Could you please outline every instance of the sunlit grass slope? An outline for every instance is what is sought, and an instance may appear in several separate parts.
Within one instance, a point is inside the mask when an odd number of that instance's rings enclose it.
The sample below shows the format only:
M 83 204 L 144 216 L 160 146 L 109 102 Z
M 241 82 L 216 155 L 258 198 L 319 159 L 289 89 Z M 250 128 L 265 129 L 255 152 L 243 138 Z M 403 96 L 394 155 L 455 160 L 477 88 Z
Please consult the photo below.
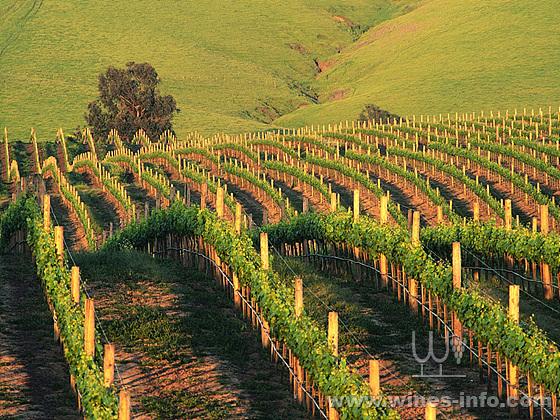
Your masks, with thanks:
M 537 2 L 506 0 L 425 0 L 413 11 L 372 28 L 355 43 L 344 50 L 329 69 L 319 75 L 316 84 L 321 96 L 321 104 L 303 108 L 278 120 L 276 124 L 295 125 L 329 122 L 355 118 L 366 103 L 374 103 L 399 114 L 439 113 L 496 109 L 513 109 L 514 107 L 560 105 L 560 24 L 560 9 L 556 0 L 544 0 Z M 328 100 L 334 96 L 340 100 Z
M 95 97 L 98 75 L 110 65 L 123 66 L 127 61 L 149 62 L 155 66 L 163 80 L 162 90 L 175 96 L 182 111 L 176 118 L 176 128 L 179 134 L 196 129 L 209 133 L 221 131 L 231 132 L 258 128 L 280 115 L 312 101 L 309 82 L 314 80 L 317 69 L 314 59 L 324 60 L 351 44 L 362 27 L 367 28 L 404 12 L 417 1 L 395 0 L 242 0 L 229 1 L 207 0 L 125 1 L 119 0 L 73 1 L 33 0 L 0 0 L 0 126 L 9 126 L 12 138 L 28 138 L 30 126 L 36 127 L 40 138 L 53 137 L 59 125 L 68 130 L 82 123 L 87 103 Z

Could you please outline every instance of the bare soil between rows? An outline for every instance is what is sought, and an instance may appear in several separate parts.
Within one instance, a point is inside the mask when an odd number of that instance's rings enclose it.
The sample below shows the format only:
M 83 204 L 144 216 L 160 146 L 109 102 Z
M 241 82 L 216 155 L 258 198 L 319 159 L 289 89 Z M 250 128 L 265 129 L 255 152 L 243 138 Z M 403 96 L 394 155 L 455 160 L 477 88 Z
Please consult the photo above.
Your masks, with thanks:
M 203 274 L 184 268 L 172 261 L 153 259 L 144 253 L 133 253 L 118 263 L 120 257 L 104 255 L 79 255 L 77 259 L 96 303 L 96 309 L 108 339 L 116 345 L 117 384 L 122 383 L 131 391 L 134 418 L 187 418 L 191 419 L 228 418 L 248 419 L 265 418 L 291 419 L 308 418 L 305 410 L 294 402 L 285 371 L 269 361 L 270 355 L 261 348 L 259 338 L 247 323 L 239 317 L 221 288 Z
M 60 347 L 53 338 L 53 320 L 43 295 L 40 283 L 34 273 L 34 266 L 29 256 L 13 255 L 0 255 L 0 418 L 51 419 L 77 419 L 81 418 L 75 404 L 75 399 L 70 387 L 68 367 Z

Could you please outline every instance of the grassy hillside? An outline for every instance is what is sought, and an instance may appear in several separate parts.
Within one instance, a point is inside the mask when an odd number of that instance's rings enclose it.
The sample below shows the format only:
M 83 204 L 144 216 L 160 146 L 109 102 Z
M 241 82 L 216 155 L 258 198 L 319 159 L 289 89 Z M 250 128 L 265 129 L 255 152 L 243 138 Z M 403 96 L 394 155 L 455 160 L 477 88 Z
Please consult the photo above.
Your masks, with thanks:
M 413 11 L 369 30 L 354 44 L 345 49 L 317 79 L 315 87 L 320 93 L 322 104 L 303 108 L 278 120 L 277 124 L 296 125 L 356 118 L 365 103 L 374 103 L 399 114 L 439 113 L 495 109 L 513 109 L 514 107 L 560 105 L 560 50 L 556 45 L 560 37 L 560 10 L 556 0 L 544 0 L 537 3 L 509 0 L 426 0 Z
M 175 95 L 182 112 L 175 120 L 178 134 L 193 130 L 208 132 L 249 130 L 261 127 L 275 118 L 313 100 L 315 94 L 309 85 L 318 70 L 314 60 L 324 60 L 351 44 L 362 30 L 400 14 L 417 1 L 393 0 L 238 0 L 234 1 L 190 0 L 86 1 L 0 0 L 0 126 L 9 126 L 12 138 L 28 138 L 30 126 L 37 127 L 39 138 L 53 137 L 59 125 L 68 130 L 82 124 L 87 103 L 95 97 L 98 74 L 111 65 L 123 65 L 128 61 L 147 61 L 155 66 L 163 80 L 162 91 Z

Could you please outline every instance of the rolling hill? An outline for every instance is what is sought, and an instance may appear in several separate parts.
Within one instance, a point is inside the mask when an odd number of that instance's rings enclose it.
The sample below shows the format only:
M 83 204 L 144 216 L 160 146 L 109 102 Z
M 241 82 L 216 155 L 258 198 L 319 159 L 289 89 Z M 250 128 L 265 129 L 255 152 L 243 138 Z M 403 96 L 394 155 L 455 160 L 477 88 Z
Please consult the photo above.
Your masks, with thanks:
M 307 0 L 218 2 L 214 0 L 153 2 L 145 0 L 136 1 L 60 2 L 34 0 L 0 1 L 0 126 L 9 126 L 11 138 L 27 139 L 31 125 L 37 128 L 40 139 L 52 138 L 59 125 L 68 131 L 82 125 L 86 104 L 96 96 L 97 75 L 110 65 L 122 66 L 129 61 L 148 61 L 156 67 L 162 79 L 162 92 L 174 95 L 182 111 L 174 120 L 178 135 L 195 130 L 208 134 L 221 131 L 238 132 L 276 126 L 294 126 L 356 118 L 366 103 L 374 103 L 393 112 L 407 114 L 555 105 L 559 96 L 560 52 L 554 45 L 560 37 L 557 22 L 560 14 L 554 0 L 543 0 L 537 9 L 532 3 L 509 0 L 468 1 L 440 0 Z
M 31 125 L 37 128 L 39 137 L 54 136 L 58 125 L 69 131 L 82 123 L 87 103 L 95 98 L 98 75 L 110 65 L 123 66 L 127 61 L 148 62 L 154 65 L 163 81 L 162 91 L 174 95 L 182 111 L 175 119 L 178 134 L 197 129 L 206 132 L 251 130 L 263 127 L 277 117 L 314 100 L 316 95 L 309 85 L 317 73 L 316 60 L 324 60 L 351 44 L 362 31 L 406 11 L 414 1 L 354 0 L 343 2 L 332 0 L 240 0 L 225 2 L 210 0 L 186 1 L 182 0 L 152 1 L 79 1 L 63 2 L 32 0 L 0 0 L 0 126 L 9 126 L 12 138 L 28 138 Z
M 426 0 L 412 12 L 383 23 L 371 29 L 331 61 L 330 67 L 318 76 L 315 87 L 320 94 L 322 104 L 300 109 L 279 119 L 277 125 L 294 125 L 324 123 L 355 118 L 367 103 L 374 103 L 397 114 L 434 114 L 461 111 L 472 111 L 521 108 L 527 106 L 553 106 L 554 110 L 560 103 L 560 50 L 554 46 L 560 38 L 560 11 L 555 0 L 540 1 L 537 8 L 533 3 L 508 0 L 465 1 L 443 0 Z

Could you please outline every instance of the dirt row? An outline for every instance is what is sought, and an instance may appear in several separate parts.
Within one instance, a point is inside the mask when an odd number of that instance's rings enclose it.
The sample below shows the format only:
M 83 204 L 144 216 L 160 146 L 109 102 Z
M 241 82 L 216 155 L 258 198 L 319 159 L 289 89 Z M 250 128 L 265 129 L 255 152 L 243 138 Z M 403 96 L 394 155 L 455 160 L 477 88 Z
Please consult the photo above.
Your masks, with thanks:
M 61 349 L 54 339 L 53 330 L 53 321 L 43 295 L 40 283 L 34 273 L 34 267 L 29 256 L 10 254 L 2 254 L 0 258 L 0 418 L 51 419 L 80 419 L 70 386 L 68 368 Z
M 197 419 L 220 418 L 306 418 L 306 412 L 293 401 L 286 375 L 269 361 L 269 356 L 260 346 L 259 338 L 237 312 L 220 287 L 204 274 L 187 269 L 172 261 L 154 259 L 140 252 L 105 254 L 81 254 L 76 257 L 91 294 L 95 297 L 96 309 L 106 338 L 116 344 L 117 383 L 127 387 L 132 394 L 134 418 L 182 418 Z
M 369 373 L 369 359 L 374 358 L 380 360 L 380 382 L 383 392 L 390 397 L 415 397 L 419 399 L 433 397 L 440 399 L 448 398 L 458 401 L 448 407 L 439 405 L 438 418 L 455 419 L 488 419 L 511 418 L 507 409 L 473 408 L 462 408 L 459 403 L 461 396 L 478 396 L 490 390 L 486 381 L 481 382 L 476 362 L 472 363 L 468 354 L 463 355 L 461 365 L 457 365 L 452 352 L 441 365 L 430 358 L 423 363 L 418 362 L 429 354 L 429 328 L 411 313 L 408 307 L 387 292 L 379 290 L 369 282 L 357 282 L 349 270 L 344 274 L 324 273 L 313 265 L 301 259 L 288 257 L 275 262 L 274 267 L 289 285 L 296 275 L 303 279 L 305 312 L 326 327 L 328 311 L 337 311 L 339 318 L 339 352 L 367 382 Z M 424 419 L 424 403 L 416 407 L 405 404 L 395 407 L 403 419 Z M 433 342 L 433 354 L 442 359 L 446 352 L 446 343 L 435 331 Z

